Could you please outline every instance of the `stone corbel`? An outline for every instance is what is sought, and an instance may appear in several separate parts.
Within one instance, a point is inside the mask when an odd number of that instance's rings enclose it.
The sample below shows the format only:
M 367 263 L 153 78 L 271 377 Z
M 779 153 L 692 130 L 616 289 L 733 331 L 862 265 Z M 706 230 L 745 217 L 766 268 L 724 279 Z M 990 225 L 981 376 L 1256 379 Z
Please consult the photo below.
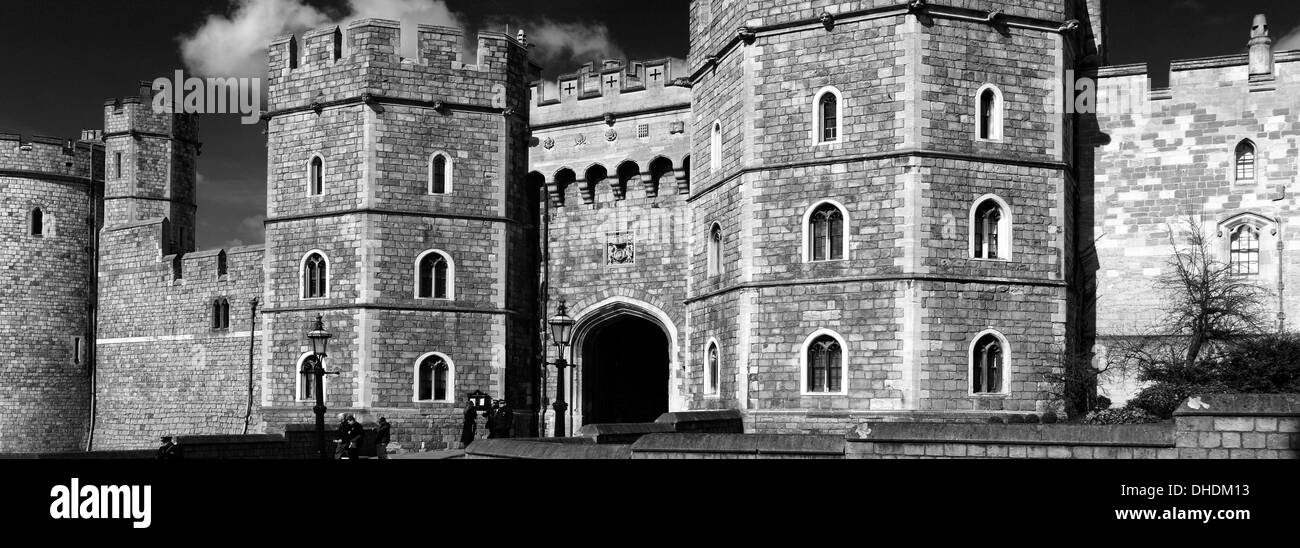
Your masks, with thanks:
M 820 21 L 823 26 L 828 30 L 832 30 L 835 25 L 835 19 L 834 15 L 828 12 L 823 12 L 820 17 Z
M 748 27 L 744 26 L 737 29 L 737 37 L 743 41 L 746 45 L 752 44 L 756 38 L 756 33 Z
M 1060 33 L 1073 32 L 1080 28 L 1080 23 L 1077 19 L 1072 19 L 1064 22 L 1058 30 Z

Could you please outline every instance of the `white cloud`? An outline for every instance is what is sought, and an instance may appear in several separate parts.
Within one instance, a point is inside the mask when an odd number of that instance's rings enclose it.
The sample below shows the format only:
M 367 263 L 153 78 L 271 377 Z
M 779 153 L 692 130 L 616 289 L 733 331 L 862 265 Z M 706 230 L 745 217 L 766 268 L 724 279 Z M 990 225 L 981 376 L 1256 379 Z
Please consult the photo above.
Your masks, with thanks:
M 195 32 L 179 38 L 182 57 L 189 71 L 206 76 L 239 76 L 262 77 L 266 70 L 266 48 L 274 37 L 333 24 L 343 25 L 360 18 L 379 18 L 400 20 L 403 24 L 402 54 L 411 57 L 415 56 L 417 23 L 461 27 L 459 18 L 440 0 L 348 0 L 349 12 L 342 17 L 334 18 L 300 0 L 234 0 L 227 14 L 210 16 Z
M 1282 38 L 1276 42 L 1274 47 L 1275 51 L 1300 50 L 1300 26 L 1291 31 Z
M 609 59 L 625 59 L 625 52 L 610 38 L 610 32 L 604 24 L 598 23 L 569 22 L 563 23 L 543 19 L 524 26 L 535 61 L 547 68 L 561 72 L 570 72 L 587 62 Z

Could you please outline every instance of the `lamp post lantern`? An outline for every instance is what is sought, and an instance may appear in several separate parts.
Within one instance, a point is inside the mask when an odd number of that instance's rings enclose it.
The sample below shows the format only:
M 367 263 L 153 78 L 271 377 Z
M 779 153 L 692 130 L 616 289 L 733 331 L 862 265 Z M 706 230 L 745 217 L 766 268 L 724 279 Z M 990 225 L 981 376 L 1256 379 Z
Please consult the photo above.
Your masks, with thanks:
M 565 301 L 562 297 L 558 305 L 557 315 L 551 318 L 548 322 L 552 331 L 552 338 L 557 347 L 557 359 L 553 363 L 557 369 L 557 390 L 556 401 L 553 406 L 555 413 L 555 437 L 563 437 L 565 433 L 565 426 L 564 413 L 567 408 L 564 398 L 564 370 L 568 365 L 564 355 L 565 348 L 569 343 L 575 321 L 567 313 Z
M 317 449 L 321 459 L 328 459 L 329 455 L 326 450 L 325 439 L 324 418 L 325 414 L 323 378 L 327 375 L 335 375 L 339 372 L 327 372 L 323 365 L 323 361 L 327 356 L 327 347 L 332 334 L 325 330 L 322 315 L 318 314 L 312 330 L 307 333 L 307 337 L 311 343 L 313 359 L 305 361 L 301 374 L 315 379 L 316 403 L 313 408 L 316 418 Z

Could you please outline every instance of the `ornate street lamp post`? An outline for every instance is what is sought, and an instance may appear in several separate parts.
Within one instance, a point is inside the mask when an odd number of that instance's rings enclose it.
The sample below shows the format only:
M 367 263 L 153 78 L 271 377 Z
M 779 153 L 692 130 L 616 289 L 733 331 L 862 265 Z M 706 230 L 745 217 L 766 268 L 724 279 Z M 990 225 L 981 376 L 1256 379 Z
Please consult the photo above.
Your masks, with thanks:
M 557 396 L 553 407 L 555 411 L 555 437 L 563 437 L 565 433 L 565 426 L 564 413 L 567 408 L 564 398 L 564 369 L 569 366 L 564 356 L 565 348 L 569 343 L 574 323 L 574 319 L 567 315 L 565 301 L 561 297 L 558 307 L 557 314 L 548 321 L 552 331 L 552 338 L 556 345 L 558 357 L 552 364 L 557 368 Z
M 307 333 L 307 338 L 311 341 L 313 360 L 305 360 L 301 374 L 309 377 L 314 376 L 316 393 L 316 404 L 313 408 L 316 418 L 317 448 L 320 458 L 329 460 L 330 456 L 326 450 L 325 439 L 324 418 L 326 410 L 324 403 L 324 391 L 323 380 L 325 375 L 337 375 L 339 372 L 327 372 L 323 365 L 323 359 L 327 357 L 327 345 L 333 335 L 324 329 L 323 316 L 319 313 L 312 330 Z

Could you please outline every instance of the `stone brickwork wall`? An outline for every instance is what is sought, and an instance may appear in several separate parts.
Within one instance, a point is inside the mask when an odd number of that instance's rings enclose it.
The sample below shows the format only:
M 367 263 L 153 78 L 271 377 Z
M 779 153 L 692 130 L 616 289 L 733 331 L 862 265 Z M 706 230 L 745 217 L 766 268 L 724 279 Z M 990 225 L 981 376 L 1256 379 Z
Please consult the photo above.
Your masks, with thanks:
M 1215 394 L 1192 399 L 1184 403 L 1175 412 L 1175 434 L 1180 458 L 1245 459 L 1300 458 L 1300 396 L 1293 394 L 1276 395 L 1244 394 Z
M 322 28 L 304 34 L 300 60 L 289 59 L 298 38 L 288 36 L 271 44 L 266 296 L 267 330 L 260 370 L 265 387 L 261 400 L 268 430 L 311 420 L 312 400 L 299 393 L 299 363 L 309 349 L 303 333 L 318 313 L 333 334 L 326 367 L 342 374 L 326 379 L 327 405 L 333 412 L 354 412 L 365 422 L 385 415 L 394 425 L 393 441 L 399 446 L 437 448 L 456 446 L 467 394 L 479 389 L 520 409 L 526 407 L 536 351 L 536 192 L 526 189 L 527 53 L 515 39 L 495 33 L 479 34 L 477 63 L 460 61 L 461 29 L 419 26 L 419 59 L 399 58 L 400 28 L 396 21 L 361 20 L 344 29 Z M 446 402 L 416 401 L 417 362 L 436 351 L 449 361 L 452 392 Z M 416 291 L 417 258 L 428 250 L 448 257 L 452 274 L 447 299 L 419 298 Z M 327 256 L 329 286 L 325 298 L 303 298 L 301 261 L 314 250 Z M 439 195 L 430 191 L 431 159 L 441 152 L 448 160 L 451 187 Z M 310 162 L 319 155 L 324 161 L 323 193 L 314 196 L 308 186 Z
M 90 362 L 93 358 L 93 336 L 89 318 L 93 301 L 94 231 L 100 211 L 98 186 L 104 177 L 95 162 L 102 162 L 102 146 L 90 142 L 0 134 L 0 253 L 0 365 L 0 406 L 6 411 L 0 419 L 0 452 L 67 451 L 85 449 L 90 395 Z M 40 235 L 32 235 L 33 213 L 40 209 L 43 229 Z
M 261 416 L 255 404 L 262 385 L 254 367 L 259 358 L 264 328 L 260 312 L 254 317 L 252 301 L 262 295 L 264 249 L 256 246 L 173 255 L 163 255 L 170 228 L 165 219 L 108 227 L 101 234 L 99 313 L 97 348 L 94 450 L 156 447 L 162 434 L 229 435 L 260 431 Z M 219 329 L 213 326 L 213 302 L 223 298 L 229 305 L 229 327 Z
M 1287 289 L 1300 282 L 1300 254 L 1289 241 L 1298 222 L 1294 184 L 1300 169 L 1300 100 L 1293 91 L 1300 83 L 1300 52 L 1277 52 L 1271 74 L 1250 76 L 1247 54 L 1174 62 L 1168 90 L 1149 90 L 1147 69 L 1142 64 L 1100 68 L 1098 113 L 1081 128 L 1086 145 L 1083 160 L 1092 170 L 1082 170 L 1079 241 L 1089 275 L 1095 282 L 1095 351 L 1103 361 L 1119 338 L 1151 332 L 1162 317 L 1162 304 L 1169 296 L 1155 284 L 1160 275 L 1169 270 L 1174 247 L 1185 248 L 1192 218 L 1207 237 L 1214 260 L 1229 263 L 1232 231 L 1241 221 L 1255 225 L 1258 236 L 1258 273 L 1246 277 L 1267 291 L 1265 314 L 1270 325 L 1291 327 L 1289 319 L 1300 313 L 1300 294 Z M 1255 144 L 1255 177 L 1241 181 L 1236 178 L 1236 148 L 1246 139 Z M 1124 401 L 1138 388 L 1130 379 L 1113 379 L 1107 391 L 1112 400 Z M 1241 39 L 1247 41 L 1246 24 L 1243 20 Z

